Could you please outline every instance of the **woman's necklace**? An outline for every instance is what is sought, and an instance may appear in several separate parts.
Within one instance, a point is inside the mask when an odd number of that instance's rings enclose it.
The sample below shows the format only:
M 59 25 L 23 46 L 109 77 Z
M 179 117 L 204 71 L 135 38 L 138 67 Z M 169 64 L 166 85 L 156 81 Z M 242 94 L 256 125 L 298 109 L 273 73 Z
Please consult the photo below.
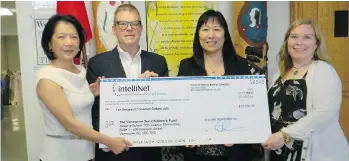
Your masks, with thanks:
M 217 71 L 211 67 L 208 68 L 211 68 L 211 73 L 215 73 Z
M 204 63 L 207 68 L 209 69 L 212 74 L 215 74 L 220 67 L 223 63 L 223 58 L 218 61 L 220 62 L 213 63 L 211 62 L 216 62 L 210 58 L 212 57 L 206 57 L 203 59 L 206 59 Z
M 311 62 L 306 64 L 305 64 L 298 68 L 294 66 L 292 67 L 295 69 L 296 69 L 293 73 L 294 77 L 297 73 L 298 74 L 299 69 L 300 69 L 305 66 L 311 64 Z
M 214 68 L 209 64 L 207 64 L 207 67 L 212 71 L 210 72 L 214 74 L 215 72 L 216 74 L 216 68 Z
M 207 64 L 206 66 L 210 71 L 211 73 L 215 73 L 216 71 L 216 69 L 212 68 L 213 67 Z

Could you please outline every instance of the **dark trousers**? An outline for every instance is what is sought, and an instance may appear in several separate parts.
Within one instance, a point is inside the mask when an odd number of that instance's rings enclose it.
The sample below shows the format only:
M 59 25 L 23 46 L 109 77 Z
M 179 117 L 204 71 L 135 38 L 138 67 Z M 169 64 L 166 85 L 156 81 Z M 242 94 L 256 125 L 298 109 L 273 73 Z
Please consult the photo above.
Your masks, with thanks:
M 202 155 L 196 154 L 196 150 L 198 149 L 194 148 L 185 148 L 185 146 L 182 150 L 182 151 L 184 158 L 183 160 L 186 161 L 229 161 L 227 156 L 212 156 Z
M 228 157 L 226 156 L 211 156 L 199 155 L 195 155 L 195 160 L 198 161 L 228 161 Z
M 96 145 L 95 161 L 162 161 L 161 148 L 159 147 L 130 147 L 128 151 L 125 151 L 117 155 L 116 155 L 112 152 L 105 152 L 98 148 L 98 145 Z
M 251 144 L 237 144 L 231 147 L 226 147 L 226 157 L 212 156 L 204 156 L 196 154 L 197 149 L 195 148 L 191 148 L 181 147 L 180 151 L 181 151 L 184 157 L 184 161 L 252 161 L 256 156 L 257 155 Z

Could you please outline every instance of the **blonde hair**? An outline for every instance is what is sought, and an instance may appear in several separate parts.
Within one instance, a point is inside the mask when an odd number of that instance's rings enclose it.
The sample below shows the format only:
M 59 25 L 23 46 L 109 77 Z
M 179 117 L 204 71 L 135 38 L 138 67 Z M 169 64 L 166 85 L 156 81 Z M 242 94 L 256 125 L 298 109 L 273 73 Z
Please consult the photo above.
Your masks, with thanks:
M 314 53 L 313 60 L 321 60 L 330 63 L 329 60 L 326 47 L 324 38 L 323 37 L 319 27 L 317 23 L 311 19 L 301 19 L 293 22 L 288 29 L 286 33 L 285 38 L 278 55 L 278 60 L 279 70 L 281 78 L 285 76 L 285 75 L 293 66 L 292 58 L 289 54 L 288 49 L 288 44 L 287 44 L 291 31 L 297 27 L 304 24 L 309 25 L 313 28 L 315 35 L 317 48 L 316 48 Z
M 123 4 L 122 4 L 119 6 L 118 7 L 115 11 L 114 14 L 114 22 L 115 24 L 117 14 L 122 11 L 136 12 L 139 18 L 139 21 L 141 21 L 141 19 L 140 14 L 137 8 L 133 5 L 129 3 L 125 3 Z

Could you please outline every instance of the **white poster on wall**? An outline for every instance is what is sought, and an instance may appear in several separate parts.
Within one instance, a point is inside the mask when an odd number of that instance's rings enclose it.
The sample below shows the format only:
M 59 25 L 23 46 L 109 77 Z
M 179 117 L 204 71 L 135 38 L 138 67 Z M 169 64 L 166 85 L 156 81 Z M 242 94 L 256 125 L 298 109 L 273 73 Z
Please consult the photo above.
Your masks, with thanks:
M 49 18 L 36 18 L 34 17 L 33 19 L 34 23 L 35 33 L 36 51 L 36 64 L 39 65 L 46 65 L 50 63 L 50 61 L 45 54 L 42 48 L 41 43 L 42 34 L 46 23 L 47 23 L 48 19 Z

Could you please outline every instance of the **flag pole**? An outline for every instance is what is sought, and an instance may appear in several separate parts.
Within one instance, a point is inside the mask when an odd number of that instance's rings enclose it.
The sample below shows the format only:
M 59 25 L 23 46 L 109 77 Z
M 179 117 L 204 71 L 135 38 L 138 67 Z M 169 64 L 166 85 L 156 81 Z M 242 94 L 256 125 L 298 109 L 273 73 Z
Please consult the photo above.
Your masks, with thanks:
M 86 51 L 86 46 L 85 44 L 82 50 L 83 66 L 84 64 L 85 69 L 87 69 L 87 64 L 88 66 L 87 62 L 88 63 Z

